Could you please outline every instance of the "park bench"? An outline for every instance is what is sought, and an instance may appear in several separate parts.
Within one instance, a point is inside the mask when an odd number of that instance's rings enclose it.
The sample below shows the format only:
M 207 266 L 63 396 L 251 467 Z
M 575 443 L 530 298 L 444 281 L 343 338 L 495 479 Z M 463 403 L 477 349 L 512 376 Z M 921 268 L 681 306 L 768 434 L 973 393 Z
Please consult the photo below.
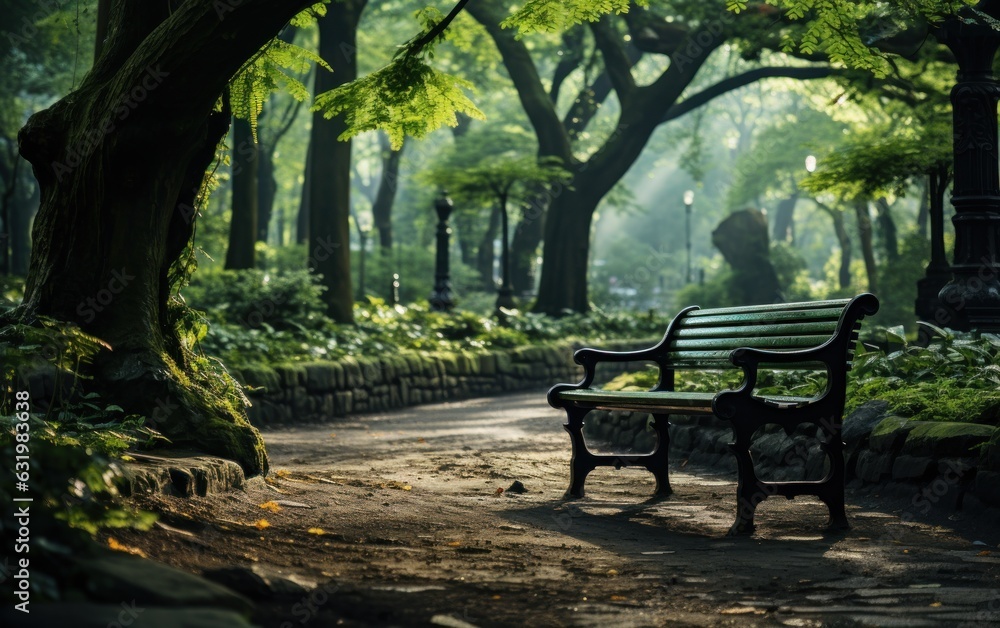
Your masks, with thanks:
M 568 497 L 582 497 L 587 475 L 598 466 L 643 466 L 655 476 L 657 495 L 671 494 L 668 472 L 669 415 L 711 415 L 731 422 L 735 440 L 729 446 L 736 459 L 738 475 L 736 520 L 729 533 L 733 535 L 753 532 L 755 507 L 765 498 L 778 494 L 790 499 L 800 495 L 815 495 L 829 508 L 831 527 L 848 528 L 844 505 L 845 468 L 841 433 L 847 378 L 862 319 L 878 312 L 879 302 L 873 294 L 862 294 L 851 299 L 711 309 L 685 308 L 671 321 L 662 340 L 650 349 L 627 352 L 613 352 L 587 348 L 576 351 L 574 361 L 585 368 L 584 380 L 577 384 L 558 384 L 548 391 L 548 403 L 567 412 L 566 428 L 573 444 Z M 802 423 L 816 424 L 822 450 L 830 460 L 827 474 L 819 481 L 769 482 L 757 478 L 750 451 L 751 439 L 759 427 L 777 423 L 789 434 Z M 588 450 L 583 433 L 585 415 L 596 410 L 650 413 L 657 438 L 655 449 L 647 455 L 597 455 Z M 659 383 L 648 392 L 612 391 L 591 388 L 599 362 L 653 362 L 659 367 Z M 755 393 L 759 370 L 788 369 L 826 372 L 826 389 L 814 397 L 774 396 Z M 739 388 L 706 393 L 674 391 L 674 371 L 687 369 L 711 370 L 743 369 L 743 381 Z

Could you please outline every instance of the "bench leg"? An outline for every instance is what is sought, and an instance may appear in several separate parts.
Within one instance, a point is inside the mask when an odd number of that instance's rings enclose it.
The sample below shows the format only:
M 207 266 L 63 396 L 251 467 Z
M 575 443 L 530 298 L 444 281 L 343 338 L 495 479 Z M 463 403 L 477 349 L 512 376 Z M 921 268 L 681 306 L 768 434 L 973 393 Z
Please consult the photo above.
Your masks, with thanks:
M 851 529 L 846 515 L 844 494 L 845 490 L 846 468 L 843 451 L 844 444 L 842 439 L 840 422 L 836 422 L 832 428 L 821 424 L 821 430 L 827 432 L 827 440 L 821 444 L 823 450 L 828 457 L 831 467 L 830 472 L 824 483 L 824 494 L 820 496 L 829 509 L 830 517 L 828 527 L 832 529 L 843 530 Z
M 583 420 L 589 410 L 567 407 L 568 420 L 564 427 L 570 436 L 572 447 L 572 455 L 570 467 L 570 485 L 565 495 L 567 498 L 584 496 L 584 485 L 588 474 L 596 468 L 595 456 L 587 449 L 582 431 L 584 424 Z
M 653 415 L 654 419 L 653 426 L 657 435 L 657 444 L 655 449 L 650 455 L 650 459 L 645 466 L 654 476 L 656 481 L 655 495 L 664 496 L 672 494 L 669 478 L 669 415 Z
M 728 532 L 728 536 L 745 535 L 752 534 L 755 530 L 754 517 L 756 506 L 768 496 L 759 482 L 755 472 L 749 446 L 752 433 L 738 426 L 733 429 L 736 438 L 734 443 L 730 444 L 730 448 L 736 458 L 738 474 L 737 501 L 737 511 L 736 520 Z

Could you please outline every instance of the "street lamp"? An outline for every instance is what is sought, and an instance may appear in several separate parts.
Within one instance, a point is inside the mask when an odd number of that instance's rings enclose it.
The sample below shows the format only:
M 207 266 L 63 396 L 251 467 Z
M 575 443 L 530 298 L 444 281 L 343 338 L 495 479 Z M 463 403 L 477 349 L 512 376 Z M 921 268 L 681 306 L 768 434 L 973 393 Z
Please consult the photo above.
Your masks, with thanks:
M 372 225 L 372 217 L 368 214 L 355 214 L 355 221 L 359 236 L 360 246 L 359 269 L 359 276 L 357 300 L 360 301 L 364 299 L 366 294 L 365 282 L 366 278 L 365 268 L 367 244 L 371 233 Z
M 685 275 L 687 284 L 691 283 L 692 256 L 691 231 L 691 215 L 694 198 L 694 190 L 686 190 L 683 195 L 683 200 L 685 207 L 685 227 L 686 249 L 686 273 Z
M 951 281 L 941 289 L 938 297 L 940 306 L 933 320 L 937 325 L 964 331 L 996 331 L 1000 328 L 1000 246 L 1000 176 L 998 170 L 997 102 L 1000 97 L 1000 89 L 993 71 L 993 61 L 1000 44 L 1000 33 L 973 13 L 971 7 L 962 7 L 959 13 L 932 27 L 934 35 L 953 52 L 958 64 L 957 82 L 952 90 L 954 175 L 951 201 L 956 213 L 952 219 L 955 230 L 954 258 Z M 999 13 L 995 3 L 979 3 L 989 13 L 984 19 L 995 20 Z
M 437 227 L 435 281 L 430 298 L 430 304 L 433 310 L 445 312 L 450 311 L 454 306 L 450 282 L 449 242 L 451 231 L 448 225 L 448 219 L 453 209 L 453 201 L 447 197 L 447 192 L 442 189 L 433 203 L 439 219 Z

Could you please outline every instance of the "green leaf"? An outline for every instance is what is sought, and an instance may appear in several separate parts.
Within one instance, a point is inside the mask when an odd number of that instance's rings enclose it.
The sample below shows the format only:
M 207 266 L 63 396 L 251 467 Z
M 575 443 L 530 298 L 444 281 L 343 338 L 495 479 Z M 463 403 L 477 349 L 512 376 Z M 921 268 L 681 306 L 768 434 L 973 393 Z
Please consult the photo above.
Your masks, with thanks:
M 473 90 L 472 83 L 433 69 L 417 55 L 402 53 L 388 65 L 368 75 L 317 96 L 312 110 L 322 112 L 327 119 L 344 113 L 347 129 L 338 139 L 345 140 L 366 131 L 383 130 L 388 135 L 393 149 L 400 149 L 406 134 L 419 138 L 444 125 L 457 126 L 457 112 L 479 120 L 485 119 L 484 115 L 466 95 L 464 90 Z

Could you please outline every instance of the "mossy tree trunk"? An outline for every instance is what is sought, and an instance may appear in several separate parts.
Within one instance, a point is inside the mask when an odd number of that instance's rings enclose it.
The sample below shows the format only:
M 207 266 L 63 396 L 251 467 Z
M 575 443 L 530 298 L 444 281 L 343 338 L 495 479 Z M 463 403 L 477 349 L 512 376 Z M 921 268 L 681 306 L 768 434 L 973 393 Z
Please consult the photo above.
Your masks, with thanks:
M 91 383 L 128 412 L 158 417 L 156 427 L 176 442 L 236 459 L 249 474 L 267 471 L 263 443 L 242 412 L 213 398 L 189 376 L 186 358 L 168 310 L 170 294 L 168 272 L 190 241 L 194 224 L 193 204 L 217 145 L 229 128 L 229 114 L 216 109 L 229 78 L 297 12 L 312 0 L 245 0 L 235 3 L 189 0 L 178 5 L 149 2 L 112 2 L 108 12 L 108 34 L 97 62 L 76 91 L 30 118 L 18 137 L 21 154 L 31 163 L 40 187 L 40 206 L 33 230 L 33 251 L 23 304 L 16 314 L 23 323 L 45 316 L 72 323 L 107 342 L 114 349 L 97 357 Z

